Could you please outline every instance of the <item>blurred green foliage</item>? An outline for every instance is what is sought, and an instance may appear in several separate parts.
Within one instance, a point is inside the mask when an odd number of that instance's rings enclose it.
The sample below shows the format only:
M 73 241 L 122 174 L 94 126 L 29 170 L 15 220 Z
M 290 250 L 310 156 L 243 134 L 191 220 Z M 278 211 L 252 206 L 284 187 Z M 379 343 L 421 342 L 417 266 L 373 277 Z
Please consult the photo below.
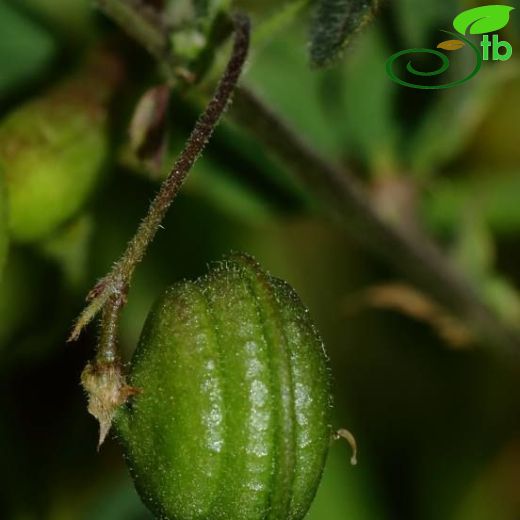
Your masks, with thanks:
M 174 205 L 133 283 L 121 325 L 121 347 L 127 356 L 132 352 L 151 302 L 165 286 L 184 277 L 198 277 L 207 263 L 232 249 L 246 250 L 299 291 L 325 336 L 335 378 L 336 414 L 334 426 L 352 429 L 360 446 L 359 467 L 349 467 L 347 447 L 339 443 L 331 447 L 330 460 L 309 519 L 512 520 L 519 518 L 520 455 L 519 365 L 493 352 L 458 350 L 442 341 L 430 326 L 393 311 L 382 311 L 361 305 L 358 296 L 366 287 L 392 281 L 398 275 L 316 211 L 315 200 L 246 132 L 225 120 Z M 90 286 L 116 260 L 144 213 L 158 183 L 141 166 L 124 161 L 128 123 L 140 95 L 160 77 L 134 46 L 85 2 L 30 0 L 0 2 L 0 100 L 4 125 L 33 98 L 45 97 L 48 86 L 64 80 L 100 42 L 115 40 L 130 69 L 107 113 L 106 141 L 88 140 L 88 131 L 78 131 L 73 144 L 89 149 L 69 158 L 62 169 L 59 164 L 71 149 L 65 140 L 48 154 L 49 186 L 63 187 L 58 176 L 75 186 L 86 159 L 104 163 L 80 201 L 28 245 L 12 237 L 7 263 L 0 282 L 0 453 L 0 518 L 11 520 L 143 520 L 151 518 L 135 494 L 115 442 L 96 453 L 96 423 L 90 418 L 78 383 L 80 371 L 92 353 L 97 333 L 92 329 L 74 346 L 64 340 Z M 335 67 L 318 71 L 310 69 L 307 42 L 311 12 L 304 2 L 287 3 L 284 16 L 276 17 L 278 3 L 237 2 L 253 14 L 254 26 L 264 31 L 253 49 L 243 82 L 259 93 L 302 137 L 328 159 L 344 166 L 373 188 L 401 183 L 411 188 L 414 223 L 438 239 L 487 300 L 502 316 L 518 325 L 520 270 L 520 147 L 520 101 L 519 62 L 516 53 L 508 64 L 488 64 L 471 83 L 445 92 L 418 92 L 398 87 L 385 76 L 384 63 L 388 55 L 411 46 L 435 47 L 457 13 L 480 3 L 471 1 L 397 0 L 383 5 L 375 22 L 359 34 Z M 195 98 L 174 91 L 170 119 L 171 144 L 164 166 L 179 149 L 200 108 Z M 47 202 L 20 212 L 38 224 L 63 207 L 57 202 Z M 506 35 L 516 51 L 520 48 L 519 14 L 513 11 Z M 26 153 L 19 175 L 29 177 L 39 168 Z M 225 49 L 216 53 L 213 75 L 227 54 Z M 37 121 L 28 120 L 22 125 L 29 134 Z M 454 65 L 453 75 L 464 66 L 462 56 Z M 3 236 L 0 228 L 0 261 Z
M 68 86 L 43 98 L 29 102 L 6 116 L 0 126 L 0 167 L 4 176 L 9 199 L 9 230 L 13 238 L 20 241 L 34 241 L 47 235 L 77 212 L 92 189 L 107 156 L 108 142 L 106 118 L 95 103 L 83 99 L 74 92 L 70 92 Z
M 0 16 L 2 32 L 2 44 L 0 48 L 0 102 L 3 102 L 5 97 L 30 82 L 36 80 L 39 75 L 46 71 L 57 51 L 52 35 L 36 24 L 30 19 L 24 16 L 4 1 L 0 5 Z
M 7 255 L 8 243 L 8 226 L 7 224 L 8 212 L 7 203 L 8 205 L 6 190 L 5 186 L 5 182 L 2 174 L 0 174 L 0 281 L 2 275 Z

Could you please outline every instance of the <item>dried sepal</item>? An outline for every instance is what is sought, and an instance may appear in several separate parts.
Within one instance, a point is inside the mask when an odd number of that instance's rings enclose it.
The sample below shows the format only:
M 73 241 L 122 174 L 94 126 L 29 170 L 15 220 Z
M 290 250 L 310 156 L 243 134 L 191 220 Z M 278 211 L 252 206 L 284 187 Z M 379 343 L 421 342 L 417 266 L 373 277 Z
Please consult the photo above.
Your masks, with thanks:
M 167 117 L 170 101 L 170 89 L 168 85 L 162 84 L 148 89 L 140 99 L 135 108 L 129 128 L 129 134 L 131 150 L 140 161 L 155 174 L 160 175 L 167 144 Z
M 139 389 L 127 385 L 123 372 L 121 363 L 117 361 L 106 363 L 102 363 L 95 361 L 87 364 L 81 375 L 81 383 L 88 396 L 88 412 L 98 420 L 100 429 L 99 436 L 98 449 L 102 444 L 110 430 L 117 409 L 127 401 L 129 397 L 139 392 Z

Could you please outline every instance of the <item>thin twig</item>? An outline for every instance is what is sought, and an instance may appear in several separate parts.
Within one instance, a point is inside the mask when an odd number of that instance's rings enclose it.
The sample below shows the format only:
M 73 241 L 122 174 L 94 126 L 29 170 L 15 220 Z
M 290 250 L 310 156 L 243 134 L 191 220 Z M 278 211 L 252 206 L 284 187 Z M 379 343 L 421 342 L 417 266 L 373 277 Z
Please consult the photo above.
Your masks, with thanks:
M 87 298 L 89 302 L 75 324 L 69 340 L 76 340 L 82 329 L 112 300 L 113 309 L 106 317 L 106 323 L 112 327 L 121 306 L 134 270 L 138 263 L 142 260 L 147 249 L 156 234 L 165 215 L 173 200 L 179 191 L 187 175 L 207 143 L 227 106 L 234 90 L 245 62 L 249 45 L 249 34 L 250 30 L 248 18 L 238 14 L 235 18 L 235 39 L 231 58 L 211 100 L 196 124 L 183 150 L 150 206 L 148 213 L 139 226 L 135 235 L 129 243 L 126 250 L 107 275 L 98 282 Z M 107 341 L 99 346 L 105 345 L 109 355 L 113 345 L 109 335 Z
M 416 231 L 391 225 L 376 211 L 363 187 L 356 178 L 323 158 L 300 136 L 295 134 L 286 123 L 253 93 L 246 88 L 237 89 L 235 102 L 230 114 L 241 126 L 245 127 L 298 177 L 321 202 L 325 210 L 380 256 L 384 257 L 395 267 L 462 320 L 483 342 L 500 346 L 509 351 L 520 352 L 520 339 L 515 331 L 510 330 L 481 299 L 470 282 L 442 252 L 432 240 Z

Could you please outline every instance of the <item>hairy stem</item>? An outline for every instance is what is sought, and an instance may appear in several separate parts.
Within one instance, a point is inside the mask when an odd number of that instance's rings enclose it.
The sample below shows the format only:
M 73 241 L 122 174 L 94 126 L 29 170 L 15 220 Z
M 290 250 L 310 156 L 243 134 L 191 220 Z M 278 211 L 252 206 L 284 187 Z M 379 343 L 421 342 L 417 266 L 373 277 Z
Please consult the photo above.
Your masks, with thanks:
M 115 331 L 119 311 L 124 302 L 126 292 L 136 266 L 143 258 L 149 245 L 155 236 L 165 215 L 173 200 L 179 191 L 187 175 L 207 143 L 229 102 L 238 80 L 248 52 L 250 27 L 248 18 L 238 14 L 235 18 L 235 38 L 231 58 L 211 100 L 196 124 L 183 150 L 150 206 L 148 213 L 141 223 L 122 256 L 114 265 L 110 272 L 100 280 L 88 296 L 89 303 L 76 322 L 69 340 L 73 340 L 78 337 L 82 329 L 99 311 L 103 310 L 102 329 L 99 356 L 111 356 L 114 349 Z
M 96 357 L 97 364 L 110 363 L 118 362 L 118 350 L 117 343 L 119 318 L 120 312 L 124 303 L 124 297 L 119 294 L 115 294 L 109 297 L 103 308 L 100 323 L 100 333 L 98 345 L 98 351 Z
M 397 269 L 434 297 L 440 303 L 456 315 L 485 342 L 496 345 L 508 351 L 520 352 L 520 338 L 518 332 L 510 330 L 477 294 L 471 282 L 460 272 L 429 237 L 395 227 L 383 219 L 372 205 L 368 196 L 355 178 L 322 157 L 298 136 L 266 105 L 247 89 L 238 90 L 231 115 L 281 160 L 322 203 L 325 209 L 369 247 L 388 260 Z M 130 10 L 135 0 L 103 0 L 100 5 L 107 15 L 117 22 L 154 56 L 170 78 L 175 77 L 176 72 L 170 58 L 164 58 L 162 47 L 152 44 L 159 41 L 167 48 L 168 36 L 163 27 L 146 17 L 123 17 L 117 12 L 116 5 L 125 4 Z

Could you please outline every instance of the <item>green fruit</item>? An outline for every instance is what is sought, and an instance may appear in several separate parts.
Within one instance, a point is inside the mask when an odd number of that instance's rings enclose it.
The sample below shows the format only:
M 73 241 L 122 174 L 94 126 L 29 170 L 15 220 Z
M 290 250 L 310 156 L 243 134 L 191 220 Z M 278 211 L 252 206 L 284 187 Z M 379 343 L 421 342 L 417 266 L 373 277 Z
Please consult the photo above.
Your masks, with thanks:
M 129 383 L 141 391 L 117 415 L 116 426 L 124 445 L 129 466 L 140 496 L 158 518 L 173 520 L 275 520 L 302 519 L 309 508 L 320 480 L 331 436 L 330 415 L 330 376 L 323 345 L 301 301 L 288 285 L 264 272 L 251 257 L 235 253 L 197 281 L 180 283 L 168 289 L 151 310 L 132 362 Z
M 22 105 L 6 116 L 0 124 L 0 167 L 5 176 L 9 201 L 9 224 L 12 237 L 19 241 L 32 241 L 46 236 L 80 209 L 93 188 L 108 154 L 109 144 L 107 117 L 107 104 L 114 86 L 117 82 L 118 74 L 113 72 L 117 67 L 113 60 L 103 57 L 90 64 L 76 76 L 61 83 L 43 95 Z M 100 73 L 101 63 L 109 67 L 110 73 Z

